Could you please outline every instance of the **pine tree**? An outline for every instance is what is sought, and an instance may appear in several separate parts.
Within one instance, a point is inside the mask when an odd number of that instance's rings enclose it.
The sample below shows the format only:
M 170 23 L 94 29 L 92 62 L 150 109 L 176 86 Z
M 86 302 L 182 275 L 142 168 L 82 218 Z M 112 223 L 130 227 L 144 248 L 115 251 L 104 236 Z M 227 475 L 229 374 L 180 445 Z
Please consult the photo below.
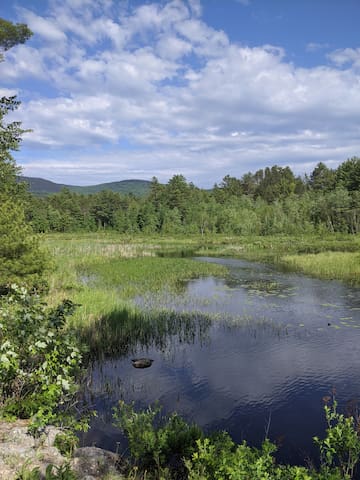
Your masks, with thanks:
M 45 253 L 41 251 L 38 242 L 33 236 L 30 226 L 25 222 L 24 208 L 26 196 L 23 185 L 18 183 L 16 178 L 20 171 L 11 155 L 11 151 L 18 150 L 23 132 L 20 122 L 14 122 L 6 123 L 6 115 L 19 107 L 19 101 L 14 96 L 0 98 L 0 293 L 5 293 L 9 284 L 14 282 L 32 287 L 37 287 L 42 283 L 41 278 L 47 263 Z M 20 43 L 24 43 L 32 34 L 26 25 L 12 23 L 0 18 L 0 61 L 3 61 L 5 52 L 12 47 Z

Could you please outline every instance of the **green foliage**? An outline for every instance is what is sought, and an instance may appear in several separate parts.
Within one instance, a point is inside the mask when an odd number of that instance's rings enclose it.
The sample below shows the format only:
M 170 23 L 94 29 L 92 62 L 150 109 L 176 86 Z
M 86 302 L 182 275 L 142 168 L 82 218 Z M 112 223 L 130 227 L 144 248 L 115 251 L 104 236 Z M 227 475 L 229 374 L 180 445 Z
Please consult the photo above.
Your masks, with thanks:
M 0 49 L 6 51 L 18 44 L 22 44 L 31 37 L 32 33 L 30 29 L 24 24 L 15 24 L 0 17 Z
M 235 445 L 226 432 L 211 438 L 207 438 L 197 441 L 197 451 L 192 455 L 191 459 L 185 461 L 188 472 L 188 480 L 229 480 L 296 480 L 340 480 L 344 478 L 337 469 L 324 468 L 320 472 L 304 467 L 277 464 L 273 455 L 276 451 L 276 446 L 266 439 L 259 449 L 250 447 L 244 442 L 239 445 Z
M 0 295 L 12 281 L 29 285 L 39 285 L 40 277 L 46 266 L 45 256 L 39 249 L 38 243 L 30 237 L 31 231 L 25 222 L 24 213 L 25 192 L 23 186 L 17 182 L 17 175 L 19 171 L 11 155 L 11 151 L 18 150 L 24 132 L 20 123 L 15 121 L 6 124 L 5 119 L 7 115 L 17 109 L 19 104 L 15 96 L 0 98 L 0 266 Z M 23 24 L 13 24 L 0 18 L 0 61 L 4 60 L 1 50 L 5 52 L 16 44 L 23 43 L 31 36 L 31 31 Z
M 166 417 L 160 417 L 161 408 L 157 406 L 138 412 L 134 411 L 133 405 L 128 405 L 121 401 L 114 414 L 115 422 L 127 435 L 131 454 L 136 464 L 129 474 L 128 478 L 168 479 L 173 478 L 188 478 L 188 480 L 344 480 L 352 480 L 360 454 L 360 443 L 354 418 L 339 414 L 336 409 L 337 405 L 334 400 L 332 407 L 325 405 L 325 413 L 328 424 L 325 438 L 320 441 L 316 436 L 315 441 L 320 448 L 321 462 L 320 469 L 278 464 L 275 459 L 276 446 L 266 438 L 260 448 L 250 447 L 245 441 L 236 445 L 226 432 L 218 432 L 206 438 L 196 426 L 189 426 L 176 414 Z M 183 462 L 184 470 L 178 464 L 176 469 L 171 469 L 175 456 Z
M 336 172 L 337 181 L 345 188 L 350 191 L 360 191 L 360 157 L 352 157 L 344 162 L 340 165 Z
M 79 439 L 78 438 L 73 431 L 64 431 L 64 432 L 57 434 L 55 438 L 54 445 L 60 452 L 63 455 L 70 457 L 72 456 L 79 443 Z
M 222 433 L 217 435 L 212 438 L 206 438 L 197 441 L 197 450 L 190 459 L 185 461 L 188 471 L 188 476 L 189 480 L 206 480 L 211 478 L 213 480 L 263 480 L 267 479 L 280 480 L 310 480 L 314 478 L 305 467 L 276 465 L 273 455 L 277 447 L 268 440 L 265 440 L 260 449 L 249 447 L 245 441 L 239 445 L 235 445 L 227 433 Z
M 354 417 L 351 416 L 347 417 L 343 414 L 337 413 L 337 403 L 334 398 L 332 404 L 324 406 L 327 424 L 326 437 L 322 440 L 317 437 L 314 438 L 315 443 L 320 447 L 321 460 L 325 468 L 339 467 L 342 477 L 340 478 L 349 479 L 353 478 L 355 467 L 359 460 L 360 456 L 360 439 Z
M 115 424 L 124 431 L 128 439 L 131 454 L 136 463 L 144 469 L 154 473 L 157 479 L 159 475 L 165 475 L 168 467 L 172 462 L 178 474 L 181 472 L 182 458 L 189 458 L 192 453 L 195 449 L 195 442 L 202 437 L 201 431 L 197 426 L 187 424 L 176 412 L 169 417 L 160 416 L 161 408 L 156 405 L 153 407 L 149 406 L 145 411 L 135 412 L 133 405 L 129 405 L 120 400 L 118 407 L 114 411 L 114 416 Z
M 15 480 L 76 480 L 78 479 L 77 475 L 73 472 L 68 464 L 57 466 L 51 464 L 46 467 L 45 476 L 42 475 L 38 466 L 32 469 L 28 469 L 26 465 L 21 468 Z
M 123 195 L 109 191 L 105 191 L 88 196 L 76 194 L 68 189 L 44 199 L 33 199 L 26 213 L 36 231 L 91 231 L 95 229 L 113 229 L 121 233 L 166 234 L 197 234 L 220 233 L 240 235 L 265 235 L 333 232 L 360 233 L 360 196 L 359 183 L 360 161 L 356 156 L 339 165 L 338 170 L 332 170 L 320 162 L 308 178 L 295 177 L 290 168 L 276 166 L 268 167 L 253 174 L 249 172 L 240 179 L 226 175 L 220 185 L 215 185 L 212 191 L 198 189 L 181 175 L 174 175 L 166 185 L 161 185 L 154 176 L 150 186 L 150 191 L 145 197 L 137 198 L 132 195 Z
M 35 430 L 51 422 L 55 422 L 61 410 L 65 410 L 68 403 L 73 397 L 77 389 L 76 378 L 81 362 L 81 354 L 75 340 L 65 329 L 66 318 L 73 313 L 75 305 L 66 299 L 56 308 L 48 309 L 37 294 L 29 294 L 26 289 L 12 285 L 10 293 L 0 299 L 0 405 L 4 415 L 32 419 L 32 425 Z
M 335 186 L 336 180 L 336 176 L 335 172 L 327 167 L 323 162 L 319 162 L 313 171 L 310 175 L 309 185 L 313 190 L 318 191 L 327 192 L 332 190 Z
M 49 267 L 49 263 L 46 252 L 40 249 L 39 242 L 33 235 L 30 226 L 25 222 L 23 207 L 19 202 L 6 198 L 0 204 L 0 290 L 14 282 L 31 287 L 41 288 L 44 284 L 43 275 L 44 271 Z

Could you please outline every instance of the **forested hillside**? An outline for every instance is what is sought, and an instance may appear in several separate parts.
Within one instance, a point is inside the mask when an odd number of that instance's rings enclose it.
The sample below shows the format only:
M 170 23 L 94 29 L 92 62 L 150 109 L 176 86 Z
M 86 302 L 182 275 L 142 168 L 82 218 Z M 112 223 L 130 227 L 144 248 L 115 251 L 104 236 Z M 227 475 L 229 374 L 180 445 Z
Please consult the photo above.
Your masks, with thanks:
M 289 234 L 319 232 L 337 232 L 358 233 L 360 229 L 360 158 L 354 157 L 345 161 L 336 169 L 330 169 L 320 162 L 311 173 L 303 178 L 295 176 L 289 167 L 275 166 L 244 174 L 240 179 L 228 175 L 210 191 L 201 189 L 190 183 L 181 175 L 175 175 L 163 186 L 154 176 L 148 194 L 142 197 L 105 190 L 88 195 L 74 192 L 67 188 L 45 198 L 29 197 L 27 216 L 35 232 L 50 232 L 93 231 L 99 229 L 112 229 L 122 233 L 199 233 L 252 234 L 261 235 L 285 233 Z
M 84 194 L 96 193 L 105 190 L 109 190 L 125 194 L 131 193 L 138 196 L 148 193 L 150 185 L 150 181 L 132 179 L 134 180 L 126 180 L 108 183 L 104 183 L 88 186 L 81 186 L 60 184 L 40 178 L 19 176 L 17 181 L 27 183 L 30 193 L 39 196 L 45 196 L 51 194 L 60 192 L 63 188 L 67 188 L 71 191 Z

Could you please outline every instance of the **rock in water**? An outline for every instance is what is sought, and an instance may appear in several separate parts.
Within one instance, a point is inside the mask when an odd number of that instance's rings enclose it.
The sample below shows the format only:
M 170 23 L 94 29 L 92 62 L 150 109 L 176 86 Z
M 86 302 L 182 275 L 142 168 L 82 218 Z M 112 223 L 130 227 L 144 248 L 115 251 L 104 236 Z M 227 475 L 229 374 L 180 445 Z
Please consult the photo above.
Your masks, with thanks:
M 153 360 L 148 358 L 140 358 L 138 359 L 132 359 L 132 365 L 136 368 L 147 368 L 151 366 L 153 362 Z

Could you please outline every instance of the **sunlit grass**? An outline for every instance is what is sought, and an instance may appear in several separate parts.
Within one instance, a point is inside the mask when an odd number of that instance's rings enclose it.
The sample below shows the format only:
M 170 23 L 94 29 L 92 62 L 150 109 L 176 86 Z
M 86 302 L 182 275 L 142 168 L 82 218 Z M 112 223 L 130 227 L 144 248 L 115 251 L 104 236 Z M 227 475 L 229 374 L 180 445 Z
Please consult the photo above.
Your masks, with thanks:
M 225 276 L 227 270 L 223 266 L 198 262 L 188 258 L 177 258 L 155 257 L 156 252 L 181 251 L 189 242 L 182 239 L 172 241 L 170 238 L 145 241 L 144 237 L 131 238 L 112 234 L 88 234 L 84 235 L 50 235 L 44 238 L 45 244 L 55 258 L 56 268 L 50 278 L 50 286 L 48 300 L 50 304 L 56 304 L 64 298 L 69 298 L 81 305 L 74 316 L 73 323 L 86 326 L 115 310 L 133 309 L 132 298 L 148 293 L 158 293 L 163 290 L 178 291 L 186 280 L 201 276 L 218 275 Z
M 50 277 L 50 289 L 48 300 L 52 305 L 66 297 L 82 305 L 75 316 L 76 322 L 84 325 L 114 310 L 126 306 L 131 308 L 131 298 L 151 292 L 157 293 L 163 289 L 179 289 L 181 284 L 188 279 L 204 275 L 225 275 L 224 267 L 179 257 L 189 255 L 230 256 L 263 262 L 269 262 L 323 278 L 333 278 L 359 284 L 359 267 L 360 235 L 294 236 L 240 237 L 222 235 L 162 236 L 145 237 L 140 235 L 132 237 L 111 232 L 101 232 L 85 234 L 65 234 L 47 235 L 43 237 L 43 243 L 53 256 L 56 269 Z
M 290 255 L 282 257 L 282 263 L 292 269 L 317 277 L 327 279 L 341 279 L 355 285 L 360 285 L 360 253 L 344 252 L 323 252 L 317 254 L 295 255 Z
M 131 237 L 110 232 L 87 234 L 60 234 L 43 236 L 43 243 L 53 256 L 56 267 L 50 277 L 48 302 L 54 306 L 66 297 L 79 305 L 69 324 L 81 337 L 95 355 L 124 351 L 139 342 L 146 344 L 154 342 L 160 346 L 167 335 L 172 335 L 177 330 L 189 340 L 194 334 L 195 323 L 199 322 L 198 313 L 179 313 L 163 310 L 166 300 L 180 294 L 187 280 L 202 276 L 224 276 L 228 273 L 225 267 L 213 263 L 199 262 L 185 256 L 228 256 L 263 262 L 270 262 L 290 269 L 323 278 L 333 278 L 359 284 L 360 272 L 360 236 L 333 235 L 325 237 L 307 236 L 239 237 L 220 235 L 203 236 L 198 235 L 173 237 L 157 236 L 151 237 L 137 236 Z M 164 304 L 157 302 L 141 307 L 134 304 L 135 297 L 151 299 L 163 298 Z M 207 325 L 208 318 L 203 317 L 202 324 Z

